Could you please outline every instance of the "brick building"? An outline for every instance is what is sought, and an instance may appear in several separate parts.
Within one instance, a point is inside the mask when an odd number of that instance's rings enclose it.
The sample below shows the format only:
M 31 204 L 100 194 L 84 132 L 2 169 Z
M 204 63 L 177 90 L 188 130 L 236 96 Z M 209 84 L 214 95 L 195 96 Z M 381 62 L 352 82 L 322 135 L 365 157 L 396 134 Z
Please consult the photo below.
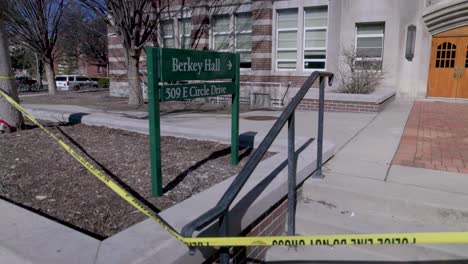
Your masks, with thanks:
M 70 57 L 66 58 L 61 58 L 54 63 L 54 70 L 57 75 L 72 74 L 76 74 L 94 78 L 107 77 L 108 75 L 107 65 L 97 62 L 93 62 L 81 57 L 75 58 L 77 57 Z
M 338 71 L 342 49 L 352 48 L 359 54 L 378 63 L 386 74 L 380 91 L 394 91 L 399 95 L 413 98 L 422 97 L 468 98 L 468 73 L 464 73 L 468 64 L 467 50 L 468 44 L 468 1 L 464 0 L 297 0 L 249 0 L 236 4 L 231 0 L 220 6 L 220 1 L 201 0 L 195 1 L 185 0 L 187 9 L 182 13 L 179 1 L 172 1 L 171 15 L 162 20 L 158 38 L 159 45 L 163 47 L 240 52 L 241 58 L 241 101 L 254 101 L 262 97 L 273 106 L 280 106 L 292 96 L 314 70 Z M 125 96 L 129 93 L 126 78 L 125 56 L 121 43 L 115 34 L 109 34 L 111 96 Z M 314 108 L 314 91 L 304 100 L 304 106 Z M 360 101 L 346 99 L 347 107 L 351 108 Z M 339 95 L 333 95 L 337 104 L 343 101 Z M 379 105 L 369 105 L 370 110 L 378 110 Z M 145 61 L 143 57 L 141 70 L 144 76 Z M 446 82 L 447 86 L 442 87 L 441 82 Z M 456 74 L 457 78 L 448 78 Z

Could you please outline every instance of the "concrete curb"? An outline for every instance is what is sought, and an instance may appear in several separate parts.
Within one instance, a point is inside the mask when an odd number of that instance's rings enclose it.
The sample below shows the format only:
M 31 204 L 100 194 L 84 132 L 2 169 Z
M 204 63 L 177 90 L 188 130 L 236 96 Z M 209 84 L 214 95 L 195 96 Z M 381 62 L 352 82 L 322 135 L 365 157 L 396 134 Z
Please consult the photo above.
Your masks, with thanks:
M 55 122 L 74 123 L 80 123 L 92 126 L 103 126 L 111 128 L 120 129 L 148 135 L 149 133 L 149 125 L 147 120 L 136 119 L 132 118 L 122 117 L 117 114 L 75 112 L 60 110 L 52 110 L 40 109 L 29 107 L 24 108 L 36 118 Z M 161 136 L 172 136 L 198 140 L 207 140 L 227 144 L 231 144 L 230 131 L 226 130 L 223 134 L 218 131 L 182 126 L 172 125 L 164 122 L 164 119 L 161 119 Z M 258 147 L 263 138 L 256 138 L 247 133 L 240 135 L 240 145 L 247 147 Z M 287 142 L 276 140 L 270 148 L 270 151 L 279 152 L 287 147 Z M 299 143 L 305 143 L 310 138 L 302 137 L 296 138 Z

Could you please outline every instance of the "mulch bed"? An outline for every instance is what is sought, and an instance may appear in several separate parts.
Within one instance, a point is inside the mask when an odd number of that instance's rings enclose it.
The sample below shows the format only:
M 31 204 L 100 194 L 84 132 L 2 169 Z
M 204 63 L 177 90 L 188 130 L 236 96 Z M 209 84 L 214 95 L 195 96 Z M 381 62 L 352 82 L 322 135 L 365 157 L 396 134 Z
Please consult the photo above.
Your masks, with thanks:
M 14 133 L 0 135 L 0 197 L 49 216 L 57 220 L 87 231 L 99 238 L 105 238 L 145 219 L 144 215 L 124 201 L 93 176 L 39 128 L 31 128 Z M 214 142 L 190 140 L 172 137 L 163 137 L 161 145 L 162 153 L 164 197 L 151 198 L 149 139 L 147 135 L 102 127 L 93 127 L 80 124 L 72 126 L 49 126 L 50 129 L 68 144 L 75 144 L 75 149 L 122 184 L 128 186 L 138 195 L 144 198 L 155 211 L 163 210 L 188 198 L 239 172 L 246 162 L 251 149 L 241 150 L 242 158 L 240 164 L 235 167 L 230 164 L 230 149 L 228 145 L 220 144 Z

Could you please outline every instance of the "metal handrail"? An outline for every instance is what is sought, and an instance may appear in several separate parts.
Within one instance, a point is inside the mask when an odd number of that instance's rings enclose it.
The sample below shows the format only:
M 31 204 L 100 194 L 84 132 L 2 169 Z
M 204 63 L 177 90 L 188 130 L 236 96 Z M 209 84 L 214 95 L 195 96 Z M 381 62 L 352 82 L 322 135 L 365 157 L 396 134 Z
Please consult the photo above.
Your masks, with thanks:
M 233 181 L 215 207 L 212 208 L 182 228 L 182 235 L 186 237 L 191 237 L 195 231 L 198 231 L 204 228 L 210 224 L 216 219 L 220 219 L 220 226 L 226 231 L 222 233 L 227 233 L 228 224 L 227 223 L 227 213 L 230 206 L 265 154 L 287 122 L 294 118 L 294 112 L 314 82 L 320 77 L 320 100 L 321 108 L 319 114 L 319 119 L 321 114 L 323 122 L 324 77 L 328 77 L 329 86 L 332 86 L 333 73 L 321 71 L 314 71 L 308 78 L 277 120 L 246 164 L 241 170 L 238 175 Z M 321 165 L 321 157 L 320 159 L 320 167 Z

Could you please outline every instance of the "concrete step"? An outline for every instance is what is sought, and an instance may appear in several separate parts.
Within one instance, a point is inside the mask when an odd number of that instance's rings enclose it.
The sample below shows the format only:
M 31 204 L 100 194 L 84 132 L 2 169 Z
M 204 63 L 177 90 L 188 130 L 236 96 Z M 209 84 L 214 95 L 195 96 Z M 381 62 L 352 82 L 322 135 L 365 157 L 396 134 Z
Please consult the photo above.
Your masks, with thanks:
M 433 260 L 456 260 L 468 258 L 468 245 L 421 245 L 384 245 L 344 246 L 329 246 L 299 247 L 295 249 L 289 249 L 285 247 L 273 247 L 267 253 L 267 260 L 277 263 L 277 261 L 319 261 L 323 260 L 340 261 L 344 260 L 353 261 L 410 261 Z M 439 228 L 438 227 L 420 222 L 407 220 L 394 217 L 389 218 L 342 210 L 332 205 L 318 201 L 306 200 L 298 204 L 297 210 L 296 227 L 296 235 L 320 235 L 366 233 L 420 232 Z
M 367 178 L 355 177 L 328 173 L 325 179 L 321 180 L 313 179 L 307 180 L 303 187 L 303 196 L 297 207 L 296 228 L 298 235 L 314 235 L 368 233 L 434 232 L 457 231 L 468 231 L 468 196 L 463 193 L 453 193 L 397 183 L 390 183 Z M 403 261 L 438 260 L 453 260 L 468 259 L 468 245 L 400 245 L 330 246 L 300 247 L 295 251 L 286 247 L 275 247 L 270 249 L 267 254 L 267 260 L 276 263 L 283 261 L 319 261 L 323 260 L 380 261 L 392 260 Z
M 419 221 L 403 219 L 396 216 L 389 217 L 385 217 L 358 212 L 344 210 L 319 202 L 306 200 L 298 205 L 296 224 L 298 235 L 341 234 L 364 233 L 393 233 L 416 232 L 437 232 L 446 227 L 428 223 L 423 221 Z M 398 256 L 397 258 L 403 260 L 418 260 L 451 259 L 468 258 L 468 245 L 429 245 L 418 244 L 416 245 L 407 245 L 357 246 L 356 250 L 372 251 L 374 254 L 387 257 Z M 453 231 L 461 231 L 459 230 L 450 230 Z
M 301 262 L 310 263 L 314 263 L 314 261 L 326 261 L 326 263 L 335 263 L 332 261 L 373 261 L 377 259 L 384 261 L 391 261 L 396 259 L 390 257 L 377 255 L 370 251 L 358 250 L 351 246 L 345 246 L 335 247 L 327 246 L 305 247 L 286 247 L 272 247 L 267 252 L 265 262 L 275 264 L 283 263 L 288 263 L 288 264 Z
M 396 217 L 410 221 L 419 221 L 436 226 L 440 227 L 440 230 L 425 230 L 428 231 L 459 231 L 468 230 L 468 195 L 460 193 L 453 193 L 404 184 L 387 182 L 366 178 L 348 176 L 344 176 L 340 174 L 326 174 L 326 178 L 322 180 L 314 179 L 310 179 L 306 181 L 303 187 L 303 196 L 305 200 L 317 201 L 337 208 L 342 211 L 348 211 L 358 213 L 363 213 L 374 216 L 392 217 Z

